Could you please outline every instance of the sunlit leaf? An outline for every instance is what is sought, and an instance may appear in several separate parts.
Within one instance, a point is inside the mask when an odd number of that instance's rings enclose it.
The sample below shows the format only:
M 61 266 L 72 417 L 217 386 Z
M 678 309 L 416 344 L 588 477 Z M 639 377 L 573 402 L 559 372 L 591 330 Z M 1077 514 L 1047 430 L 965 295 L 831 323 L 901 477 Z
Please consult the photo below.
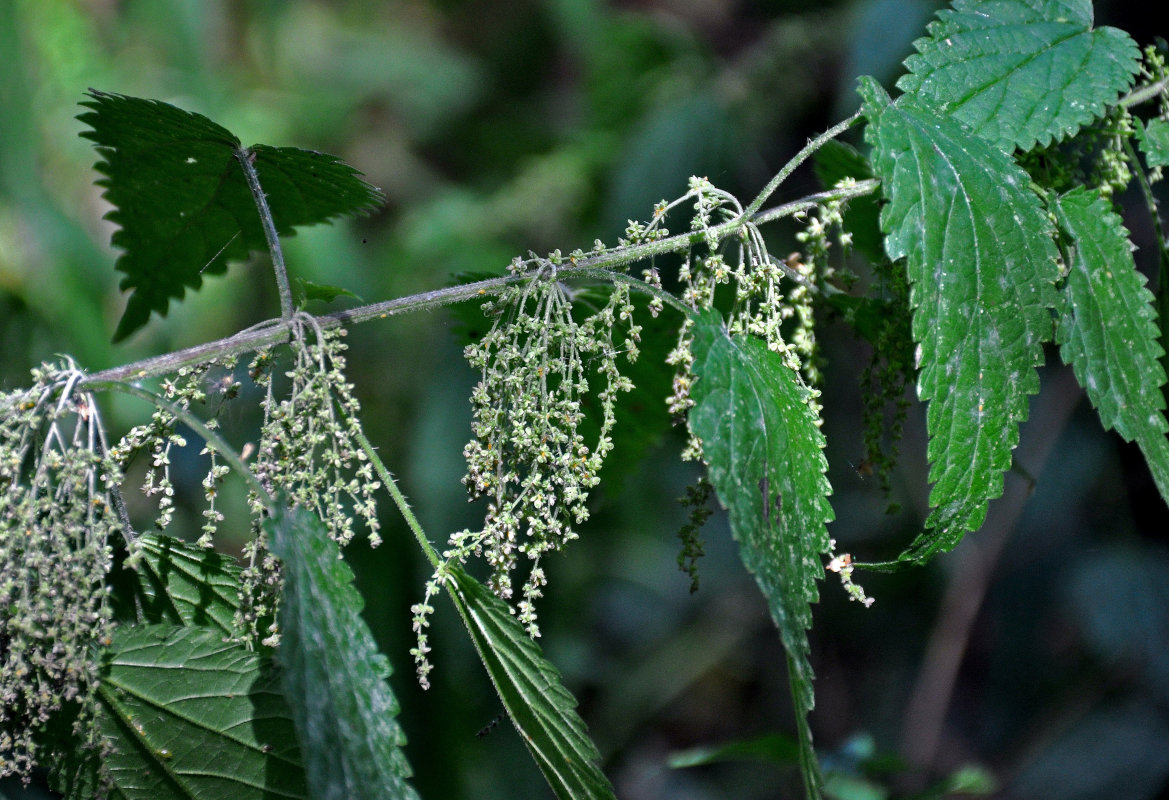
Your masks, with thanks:
M 965 532 L 981 526 L 989 500 L 1000 495 L 1029 395 L 1039 390 L 1036 368 L 1043 362 L 1043 343 L 1052 337 L 1051 309 L 1056 303 L 1054 284 L 1058 276 L 1052 226 L 1025 174 L 1007 154 L 967 130 L 960 122 L 919 107 L 906 95 L 893 104 L 876 83 L 865 78 L 860 86 L 870 124 L 866 135 L 874 147 L 873 162 L 888 202 L 881 215 L 889 258 L 907 260 L 913 337 L 918 344 L 918 395 L 929 402 L 927 414 L 932 510 L 923 532 L 899 558 L 918 562 L 956 545 Z
M 81 134 L 95 143 L 103 160 L 95 168 L 105 176 L 98 182 L 114 209 L 106 216 L 119 226 L 111 242 L 123 252 L 115 267 L 126 275 L 119 286 L 132 292 L 114 338 L 119 341 L 145 325 L 152 311 L 165 315 L 171 299 L 182 299 L 187 289 L 199 289 L 204 274 L 223 274 L 229 261 L 239 261 L 268 244 L 239 160 L 248 158 L 255 166 L 279 234 L 291 235 L 295 227 L 327 221 L 342 215 L 368 212 L 381 203 L 380 191 L 360 180 L 356 171 L 330 155 L 294 148 L 259 145 L 245 149 L 233 134 L 205 117 L 164 103 L 91 90 L 84 106 L 92 109 L 78 117 L 91 128 Z
M 930 35 L 914 43 L 919 52 L 904 62 L 911 72 L 898 82 L 898 88 L 916 95 L 920 105 L 961 120 L 977 134 L 1005 149 L 1026 149 L 1069 135 L 1102 114 L 1131 85 L 1137 69 L 1138 47 L 1128 34 L 1112 27 L 1094 28 L 1091 0 L 955 0 L 928 28 Z
M 577 702 L 561 683 L 559 672 L 543 656 L 537 644 L 531 639 L 505 603 L 472 577 L 454 567 L 451 571 L 448 587 L 483 663 L 509 715 L 556 796 L 565 800 L 581 800 L 614 798 L 613 788 L 598 766 L 600 756 L 575 708 Z
M 813 679 L 806 631 L 812 624 L 810 604 L 818 600 L 817 581 L 825 575 L 820 556 L 830 548 L 826 523 L 832 519 L 823 436 L 807 403 L 808 392 L 791 369 L 759 340 L 745 336 L 729 337 L 719 314 L 708 310 L 697 319 L 692 347 L 696 380 L 691 394 L 695 404 L 689 413 L 689 427 L 701 440 L 710 478 L 728 512 L 744 565 L 753 573 L 766 599 L 784 645 L 797 720 L 802 772 L 810 796 L 818 796 L 820 780 L 806 717 L 814 705 Z
M 305 771 L 313 800 L 414 800 L 418 796 L 406 781 L 411 772 L 402 752 L 406 739 L 397 721 L 398 703 L 386 681 L 392 671 L 389 661 L 378 650 L 371 633 L 360 613 L 364 603 L 353 584 L 353 574 L 320 520 L 304 508 L 288 509 L 278 502 L 264 525 L 272 551 L 283 561 L 284 591 L 278 612 L 282 638 L 278 653 L 282 682 L 302 748 Z
M 1167 379 L 1159 359 L 1163 354 L 1152 293 L 1145 286 L 1145 277 L 1137 270 L 1124 224 L 1100 196 L 1080 187 L 1058 198 L 1053 206 L 1061 229 L 1068 237 L 1068 275 L 1060 299 L 1056 336 L 1063 360 L 1071 365 L 1098 413 L 1103 424 L 1141 447 L 1162 497 L 1169 503 L 1169 424 L 1164 415 L 1165 401 L 1161 389 Z
M 209 627 L 214 627 L 227 637 L 235 634 L 233 620 L 238 608 L 239 576 L 240 568 L 228 557 L 173 537 L 146 533 L 139 536 L 135 545 L 138 555 L 138 562 L 134 570 L 138 585 L 139 612 L 144 622 Z
M 269 800 L 309 798 L 292 719 L 270 664 L 243 646 L 225 641 L 220 630 L 182 626 L 119 626 L 106 656 L 98 699 L 101 731 L 109 751 L 102 761 L 115 790 L 113 797 L 137 800 Z

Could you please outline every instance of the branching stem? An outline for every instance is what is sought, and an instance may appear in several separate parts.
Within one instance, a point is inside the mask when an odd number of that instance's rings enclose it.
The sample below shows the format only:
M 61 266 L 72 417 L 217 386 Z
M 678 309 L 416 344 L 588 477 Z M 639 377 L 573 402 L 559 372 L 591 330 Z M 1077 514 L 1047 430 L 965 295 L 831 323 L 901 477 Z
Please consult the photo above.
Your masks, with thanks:
M 826 142 L 838 136 L 849 128 L 861 118 L 861 112 L 857 111 L 850 117 L 834 126 L 819 136 L 812 140 L 775 175 L 744 211 L 741 220 L 753 217 L 784 180 L 801 164 Z
M 562 263 L 556 269 L 558 279 L 581 278 L 626 283 L 636 290 L 659 298 L 683 314 L 690 310 L 675 296 L 617 269 L 664 254 L 683 251 L 701 243 L 708 234 L 722 240 L 748 223 L 762 224 L 790 216 L 823 202 L 847 199 L 873 193 L 880 181 L 870 179 L 810 195 L 799 200 L 772 208 L 747 218 L 741 216 L 704 231 L 693 231 L 642 244 L 618 248 L 577 259 L 574 264 Z M 277 320 L 270 320 L 226 338 L 99 372 L 80 382 L 79 387 L 89 389 L 94 382 L 138 380 L 174 372 L 181 368 L 216 358 L 240 354 L 287 341 L 292 323 L 291 316 Z M 509 286 L 533 279 L 529 274 L 503 276 L 435 290 L 314 317 L 315 322 L 322 330 L 475 299 L 497 294 Z
M 265 194 L 261 186 L 253 161 L 255 154 L 252 150 L 245 148 L 234 152 L 244 174 L 258 211 L 269 249 L 279 293 L 281 308 L 281 317 L 286 323 L 290 321 L 293 314 L 292 295 L 289 280 L 277 231 Z

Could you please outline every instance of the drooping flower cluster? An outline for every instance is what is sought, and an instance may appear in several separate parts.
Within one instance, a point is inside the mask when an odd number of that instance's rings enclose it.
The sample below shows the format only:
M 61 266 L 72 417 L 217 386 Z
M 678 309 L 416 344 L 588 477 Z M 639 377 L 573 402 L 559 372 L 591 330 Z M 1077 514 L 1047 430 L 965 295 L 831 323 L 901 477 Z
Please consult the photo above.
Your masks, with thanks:
M 0 522 L 0 776 L 17 775 L 27 778 L 31 769 L 51 754 L 38 752 L 37 736 L 55 714 L 73 714 L 75 733 L 94 746 L 98 742 L 94 714 L 99 648 L 108 642 L 112 623 L 104 586 L 111 561 L 110 539 L 123 528 L 109 489 L 121 476 L 109 474 L 103 462 L 104 444 L 97 410 L 90 396 L 75 389 L 83 375 L 70 364 L 34 369 L 32 387 L 0 396 L 0 489 L 6 498 Z
M 418 645 L 413 651 L 423 686 L 430 668 L 426 633 L 431 597 L 445 580 L 448 565 L 465 562 L 471 555 L 482 555 L 491 568 L 489 587 L 507 601 L 515 596 L 513 577 L 522 556 L 530 567 L 515 610 L 531 636 L 539 636 L 535 603 L 547 581 L 541 559 L 578 537 L 576 527 L 588 519 L 587 497 L 611 448 L 617 394 L 633 387 L 618 369 L 618 354 L 636 360 L 641 328 L 633 322 L 628 286 L 616 284 L 601 309 L 578 320 L 570 290 L 557 280 L 555 262 L 543 259 L 528 281 L 484 305 L 484 311 L 495 318 L 492 329 L 478 342 L 466 347 L 466 358 L 482 375 L 472 394 L 474 436 L 463 450 L 468 467 L 464 480 L 471 499 L 485 498 L 488 504 L 482 529 L 453 534 L 438 571 L 427 584 L 426 598 L 412 608 Z M 585 440 L 586 406 L 594 397 L 598 408 L 596 439 Z M 525 262 L 516 261 L 512 271 L 523 271 Z M 600 390 L 590 394 L 593 381 L 600 380 Z
M 353 539 L 357 517 L 369 532 L 371 546 L 380 544 L 375 493 L 379 485 L 367 456 L 357 441 L 362 434 L 359 416 L 360 406 L 345 375 L 344 329 L 320 330 L 310 316 L 299 314 L 292 344 L 293 366 L 284 375 L 290 382 L 286 397 L 278 399 L 270 371 L 274 358 L 269 351 L 258 352 L 249 369 L 254 381 L 267 389 L 261 434 L 252 470 L 271 495 L 283 495 L 291 502 L 311 510 L 323 521 L 331 537 L 343 547 Z M 256 629 L 261 620 L 274 618 L 281 583 L 278 561 L 269 553 L 266 538 L 258 522 L 265 510 L 262 499 L 254 496 L 250 498 L 255 519 L 255 535 L 244 548 L 245 567 L 242 573 L 241 606 L 236 622 L 238 629 L 272 647 L 279 643 L 279 631 L 274 621 L 262 632 Z
M 815 339 L 812 325 L 811 286 L 824 277 L 814 265 L 826 263 L 826 259 L 801 261 L 797 254 L 782 262 L 771 256 L 758 227 L 747 221 L 737 228 L 729 242 L 720 241 L 716 232 L 720 224 L 743 217 L 743 207 L 734 196 L 713 186 L 706 178 L 691 178 L 688 193 L 668 207 L 687 199 L 694 199 L 691 230 L 702 234 L 705 253 L 689 253 L 679 270 L 683 302 L 697 310 L 712 308 L 720 286 L 733 286 L 733 299 L 727 325 L 730 333 L 757 335 L 794 370 L 802 371 L 811 386 L 819 378 L 815 365 Z M 693 384 L 692 321 L 687 318 L 680 327 L 678 342 L 666 361 L 676 369 L 672 394 L 667 398 L 668 410 L 680 420 L 691 406 L 690 391 Z M 827 251 L 823 222 L 813 216 L 808 242 Z M 701 444 L 692 437 L 682 456 L 685 460 L 701 458 Z M 812 388 L 809 402 L 817 404 L 818 391 Z M 729 261 L 723 250 L 727 243 L 732 256 Z M 827 211 L 839 216 L 838 206 Z M 786 339 L 783 326 L 789 326 Z

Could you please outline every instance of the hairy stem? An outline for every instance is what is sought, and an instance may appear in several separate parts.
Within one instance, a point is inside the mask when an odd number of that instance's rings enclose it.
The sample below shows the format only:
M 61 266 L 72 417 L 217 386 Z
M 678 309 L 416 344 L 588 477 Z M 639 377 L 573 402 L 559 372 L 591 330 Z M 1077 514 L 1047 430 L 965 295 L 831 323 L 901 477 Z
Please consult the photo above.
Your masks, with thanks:
M 242 169 L 260 217 L 265 236 L 267 241 L 278 288 L 281 307 L 281 318 L 286 322 L 290 321 L 293 313 L 292 296 L 289 280 L 283 257 L 282 250 L 273 218 L 253 163 L 255 154 L 251 149 L 236 150 L 234 154 Z
M 1120 99 L 1119 104 L 1122 107 L 1128 108 L 1154 99 L 1158 96 L 1169 91 L 1169 76 L 1147 86 L 1134 90 Z
M 414 535 L 421 548 L 435 569 L 439 567 L 441 560 L 425 533 L 421 525 L 401 491 L 395 478 L 389 471 L 366 436 L 363 431 L 358 431 L 356 437 L 359 444 L 369 459 L 379 477 L 390 494 L 396 506 Z
M 685 315 L 690 310 L 675 296 L 617 269 L 655 256 L 687 250 L 709 235 L 722 239 L 740 229 L 749 221 L 756 224 L 775 221 L 827 201 L 847 199 L 873 193 L 879 185 L 879 180 L 859 181 L 853 186 L 832 189 L 763 211 L 749 218 L 740 217 L 702 231 L 687 232 L 652 242 L 615 249 L 578 259 L 572 264 L 560 264 L 556 275 L 561 278 L 581 278 L 626 283 L 636 290 L 657 297 Z M 240 354 L 287 341 L 291 327 L 290 318 L 266 322 L 222 339 L 99 372 L 79 382 L 83 389 L 93 382 L 138 380 L 169 373 L 214 358 Z M 404 313 L 429 309 L 497 294 L 509 286 L 531 280 L 530 274 L 504 276 L 426 292 L 314 317 L 315 322 L 323 330 Z
M 746 219 L 754 216 L 783 181 L 801 164 L 826 142 L 838 136 L 849 128 L 859 120 L 862 114 L 858 110 L 855 114 L 834 126 L 824 133 L 812 140 L 775 175 L 744 211 L 742 218 Z

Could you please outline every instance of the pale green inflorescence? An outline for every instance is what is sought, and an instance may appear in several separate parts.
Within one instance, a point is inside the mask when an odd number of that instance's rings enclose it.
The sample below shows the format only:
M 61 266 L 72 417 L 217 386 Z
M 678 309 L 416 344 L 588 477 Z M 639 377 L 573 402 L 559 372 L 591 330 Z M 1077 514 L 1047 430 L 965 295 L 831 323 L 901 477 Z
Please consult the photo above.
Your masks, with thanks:
M 345 375 L 345 329 L 321 330 L 309 315 L 298 315 L 292 345 L 293 365 L 284 375 L 291 382 L 284 399 L 277 398 L 270 373 L 274 358 L 268 350 L 257 353 L 250 366 L 251 379 L 265 388 L 264 419 L 252 469 L 268 493 L 308 509 L 322 519 L 331 537 L 343 547 L 353 539 L 358 521 L 367 529 L 372 547 L 381 543 L 375 494 L 379 486 L 368 457 L 357 441 L 361 432 L 359 404 Z M 240 608 L 235 625 L 247 636 L 271 647 L 280 643 L 275 614 L 281 586 L 279 561 L 269 552 L 266 537 L 258 522 L 265 512 L 263 497 L 250 497 L 255 524 L 255 537 L 245 545 Z
M 545 259 L 534 256 L 512 262 L 512 272 L 531 278 L 482 306 L 495 321 L 487 336 L 466 348 L 467 361 L 482 374 L 472 394 L 474 437 L 463 450 L 469 467 L 464 480 L 472 499 L 488 500 L 483 529 L 453 534 L 421 602 L 412 607 L 417 646 L 412 651 L 421 685 L 428 687 L 430 601 L 449 577 L 450 566 L 481 555 L 491 568 L 489 585 L 498 596 L 511 602 L 515 594 L 512 575 L 523 556 L 531 565 L 514 610 L 532 637 L 539 635 L 535 605 L 546 583 L 541 559 L 577 537 L 576 528 L 588 518 L 587 500 L 611 443 L 617 392 L 633 388 L 617 367 L 617 354 L 623 351 L 631 362 L 637 357 L 641 327 L 633 323 L 628 285 L 616 282 L 604 307 L 587 317 L 574 310 L 573 293 L 557 279 L 557 267 L 565 261 L 558 251 Z M 811 255 L 805 262 L 786 264 L 771 257 L 757 226 L 746 220 L 724 243 L 716 234 L 716 227 L 744 216 L 738 199 L 702 178 L 691 178 L 687 193 L 672 202 L 660 201 L 648 223 L 630 221 L 618 249 L 655 242 L 670 235 L 664 223 L 671 209 L 693 203 L 692 231 L 702 234 L 704 254 L 687 253 L 680 270 L 683 303 L 697 310 L 712 307 L 720 286 L 734 283 L 733 307 L 728 321 L 731 332 L 759 336 L 811 384 L 819 379 L 812 314 L 812 287 L 832 276 L 827 262 L 828 230 L 841 228 L 841 204 L 818 207 L 804 239 Z M 681 532 L 683 547 L 678 563 L 697 586 L 696 561 L 703 551 L 697 532 L 708 515 L 709 484 L 700 483 L 684 499 L 691 519 Z M 680 326 L 678 343 L 666 361 L 677 369 L 667 407 L 680 421 L 691 405 L 691 320 L 687 317 Z M 585 399 L 596 376 L 601 379 L 599 437 L 590 447 L 581 432 Z M 647 285 L 661 289 L 659 271 L 653 266 L 641 272 Z M 701 458 L 701 444 L 692 436 L 683 458 Z M 656 317 L 664 305 L 657 296 L 650 301 L 649 312 Z M 818 390 L 811 389 L 808 401 L 819 418 Z M 619 350 L 614 341 L 619 329 L 627 331 Z M 609 253 L 598 241 L 590 256 Z M 568 258 L 573 265 L 586 254 L 578 250 Z M 788 344 L 780 330 L 786 324 L 792 340 Z M 731 262 L 722 252 L 726 248 L 736 256 Z
M 33 370 L 33 386 L 0 396 L 0 488 L 5 498 L 0 522 L 0 777 L 14 774 L 27 778 L 34 766 L 54 755 L 43 751 L 37 739 L 53 717 L 72 718 L 74 732 L 93 747 L 98 743 L 94 720 L 99 648 L 108 643 L 112 623 L 105 581 L 111 562 L 110 538 L 124 530 L 110 490 L 121 478 L 117 466 L 105 458 L 100 421 L 92 397 L 75 389 L 84 375 L 70 363 Z
M 463 563 L 473 555 L 484 557 L 490 568 L 489 587 L 508 602 L 516 596 L 513 577 L 522 556 L 530 566 L 513 610 L 532 637 L 540 636 L 535 603 L 547 583 L 541 559 L 578 537 L 576 527 L 588 518 L 587 500 L 610 449 L 617 394 L 633 387 L 619 369 L 618 355 L 632 362 L 637 358 L 641 327 L 634 323 L 628 285 L 614 285 L 602 307 L 578 320 L 570 290 L 557 279 L 558 252 L 529 271 L 524 260 L 513 261 L 513 273 L 531 272 L 531 279 L 484 304 L 484 311 L 495 320 L 491 330 L 478 342 L 465 348 L 466 358 L 482 375 L 472 394 L 474 436 L 463 450 L 468 467 L 464 480 L 471 498 L 488 500 L 483 528 L 454 533 L 421 602 L 412 607 L 417 644 L 413 651 L 421 684 L 428 687 L 428 617 L 433 611 L 430 600 L 447 578 L 450 565 Z M 596 438 L 587 442 L 583 431 L 586 399 L 598 381 L 601 388 L 594 393 L 599 409 Z
M 726 243 L 719 241 L 712 230 L 721 223 L 741 218 L 744 209 L 734 196 L 714 186 L 705 178 L 690 178 L 690 191 L 672 205 L 693 198 L 695 207 L 690 229 L 703 234 L 706 254 L 688 253 L 681 267 L 682 301 L 695 310 L 711 309 L 721 286 L 728 286 L 734 300 L 728 318 L 729 333 L 756 335 L 773 351 L 781 355 L 789 368 L 802 373 L 807 383 L 814 388 L 820 378 L 813 319 L 812 290 L 831 276 L 827 258 L 829 228 L 841 226 L 841 204 L 827 204 L 812 215 L 799 239 L 809 247 L 809 257 L 801 260 L 796 253 L 783 262 L 770 255 L 758 226 L 746 220 L 729 241 L 730 261 L 723 251 Z M 678 342 L 666 361 L 676 368 L 672 395 L 666 400 L 671 413 L 680 420 L 692 404 L 689 393 L 693 383 L 692 322 L 688 317 L 680 326 Z M 692 435 L 682 457 L 687 460 L 702 458 L 701 443 Z M 819 420 L 819 389 L 811 388 L 808 402 Z M 782 333 L 786 324 L 789 339 Z M 795 285 L 784 286 L 785 279 Z

